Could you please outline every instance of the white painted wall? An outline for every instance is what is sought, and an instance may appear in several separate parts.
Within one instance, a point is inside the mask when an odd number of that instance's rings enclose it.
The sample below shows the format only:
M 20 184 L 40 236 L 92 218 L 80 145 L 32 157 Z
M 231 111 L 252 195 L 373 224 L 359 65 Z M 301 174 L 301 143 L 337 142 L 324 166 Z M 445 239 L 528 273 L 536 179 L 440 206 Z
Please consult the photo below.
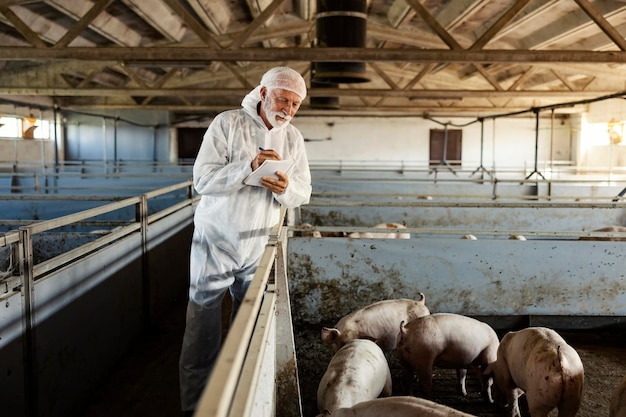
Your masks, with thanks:
M 311 161 L 398 161 L 427 163 L 429 156 L 429 133 L 431 129 L 443 129 L 446 123 L 449 129 L 463 129 L 462 162 L 463 168 L 474 169 L 480 162 L 481 124 L 474 118 L 436 119 L 439 123 L 421 117 L 389 118 L 368 117 L 360 118 L 332 117 L 296 117 L 293 123 L 299 128 L 305 138 L 308 155 Z M 498 168 L 509 167 L 519 168 L 533 166 L 535 155 L 535 129 L 536 121 L 534 113 L 530 113 L 526 116 L 485 120 L 483 127 L 483 165 L 491 169 L 495 164 Z M 549 114 L 542 114 L 539 123 L 538 160 L 543 161 L 548 159 L 552 149 L 553 159 L 567 161 L 571 160 L 573 153 L 571 143 L 579 126 L 572 126 L 571 119 L 551 121 Z
M 5 163 L 13 163 L 18 161 L 22 163 L 36 164 L 45 161 L 48 163 L 53 163 L 55 158 L 54 151 L 54 140 L 27 139 L 17 138 L 0 138 L 0 162 Z
M 579 149 L 579 166 L 592 170 L 604 168 L 615 169 L 622 169 L 626 168 L 626 137 L 623 137 L 621 143 L 610 143 L 607 125 L 611 121 L 618 122 L 617 130 L 621 136 L 626 136 L 624 124 L 626 120 L 626 100 L 622 99 L 612 99 L 594 103 L 589 106 L 590 111 L 583 116 L 582 131 Z

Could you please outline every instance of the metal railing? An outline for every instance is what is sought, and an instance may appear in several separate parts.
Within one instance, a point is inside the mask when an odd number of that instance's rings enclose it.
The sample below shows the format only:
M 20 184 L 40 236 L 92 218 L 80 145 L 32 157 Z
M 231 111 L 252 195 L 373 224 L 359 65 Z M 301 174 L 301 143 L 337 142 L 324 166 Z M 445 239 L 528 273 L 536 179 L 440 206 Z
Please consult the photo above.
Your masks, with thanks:
M 143 232 L 147 225 L 170 214 L 194 203 L 193 186 L 192 181 L 186 181 L 126 199 L 83 211 L 52 219 L 35 222 L 28 225 L 21 226 L 18 232 L 10 232 L 4 235 L 4 240 L 0 239 L 0 243 L 18 244 L 24 249 L 19 253 L 30 254 L 30 258 L 25 255 L 20 260 L 20 275 L 32 276 L 33 281 L 41 278 L 49 272 L 81 258 L 85 255 L 126 236 L 137 231 Z M 85 221 L 104 214 L 113 212 L 134 205 L 136 215 L 134 221 L 91 242 L 35 265 L 32 259 L 33 237 L 38 234 Z M 173 205 L 161 211 L 148 216 L 148 200 L 180 189 L 187 189 L 188 199 Z M 17 242 L 14 237 L 16 233 L 20 234 Z
M 0 235 L 0 248 L 9 254 L 8 270 L 0 273 L 0 300 L 6 300 L 8 304 L 11 297 L 21 295 L 22 310 L 21 317 L 21 335 L 23 343 L 26 415 L 37 415 L 38 379 L 36 361 L 37 306 L 35 300 L 35 288 L 50 276 L 52 272 L 80 261 L 84 257 L 108 246 L 114 242 L 136 233 L 141 235 L 140 254 L 142 261 L 142 281 L 145 285 L 143 297 L 147 301 L 148 272 L 145 266 L 148 252 L 148 226 L 156 221 L 183 209 L 194 205 L 198 197 L 193 195 L 193 182 L 187 181 L 91 209 L 48 220 L 35 222 Z M 135 218 L 127 224 L 87 243 L 35 264 L 33 242 L 34 236 L 128 207 L 134 207 Z M 179 189 L 187 189 L 187 199 L 149 216 L 148 211 L 148 200 Z M 148 306 L 144 304 L 144 320 L 149 321 Z
M 287 228 L 281 220 L 271 231 L 269 240 L 253 279 L 223 345 L 219 356 L 199 403 L 195 416 L 227 417 L 249 417 L 274 414 L 281 417 L 302 416 L 302 411 L 297 371 L 295 349 L 290 307 L 286 259 Z M 286 210 L 282 209 L 280 218 L 284 220 Z

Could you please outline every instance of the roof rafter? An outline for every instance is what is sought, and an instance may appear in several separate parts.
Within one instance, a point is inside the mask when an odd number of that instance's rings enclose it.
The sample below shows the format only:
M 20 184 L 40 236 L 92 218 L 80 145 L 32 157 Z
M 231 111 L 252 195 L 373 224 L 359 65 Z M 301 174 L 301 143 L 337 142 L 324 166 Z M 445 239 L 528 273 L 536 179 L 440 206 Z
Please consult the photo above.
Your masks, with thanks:
M 428 62 L 469 63 L 475 62 L 486 63 L 548 63 L 552 62 L 591 63 L 626 63 L 626 52 L 618 51 L 542 50 L 537 51 L 515 50 L 485 50 L 475 51 L 407 49 L 403 48 L 385 49 L 338 47 L 334 48 L 246 48 L 234 50 L 214 50 L 204 47 L 183 48 L 171 47 L 130 48 L 119 47 L 99 48 L 72 47 L 55 49 L 45 48 L 30 48 L 0 47 L 0 60 L 52 60 L 127 61 L 150 61 L 154 65 L 165 62 L 192 62 L 227 61 L 255 61 L 262 62 L 285 61 L 318 61 L 339 62 L 348 60 L 360 62 L 367 61 L 412 61 L 424 63 Z

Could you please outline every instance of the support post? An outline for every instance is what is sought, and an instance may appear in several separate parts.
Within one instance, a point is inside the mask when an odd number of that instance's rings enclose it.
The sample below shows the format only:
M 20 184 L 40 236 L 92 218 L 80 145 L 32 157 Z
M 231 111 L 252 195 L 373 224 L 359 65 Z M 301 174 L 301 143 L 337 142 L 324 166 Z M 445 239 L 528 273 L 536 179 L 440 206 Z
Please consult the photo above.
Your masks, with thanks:
M 539 109 L 533 109 L 535 116 L 536 120 L 535 129 L 535 147 L 534 166 L 534 170 L 528 176 L 524 179 L 527 180 L 532 176 L 536 174 L 538 176 L 545 180 L 545 177 L 538 170 L 538 151 L 539 129 Z
M 436 172 L 438 167 L 442 165 L 447 167 L 454 175 L 457 175 L 455 171 L 450 164 L 446 161 L 447 156 L 448 136 L 448 124 L 450 123 L 444 123 L 444 140 L 442 153 L 442 157 L 440 161 L 437 166 L 436 166 L 429 171 L 429 174 Z
M 490 176 L 489 177 L 493 178 L 493 177 L 490 171 L 486 169 L 483 165 L 484 132 L 484 120 L 485 119 L 481 118 L 479 119 L 481 126 L 480 151 L 480 165 L 474 170 L 470 176 L 471 177 L 475 175 L 476 173 L 480 171 L 480 175 L 481 180 L 484 179 L 484 175 L 485 173 Z

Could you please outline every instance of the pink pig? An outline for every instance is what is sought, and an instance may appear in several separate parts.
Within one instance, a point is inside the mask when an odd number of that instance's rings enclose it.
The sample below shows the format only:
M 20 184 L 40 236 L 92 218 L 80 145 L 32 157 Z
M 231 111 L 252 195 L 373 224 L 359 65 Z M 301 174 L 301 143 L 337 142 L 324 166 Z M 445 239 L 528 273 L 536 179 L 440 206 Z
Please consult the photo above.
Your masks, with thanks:
M 422 392 L 428 398 L 432 393 L 432 376 L 434 367 L 457 370 L 458 383 L 457 388 L 462 395 L 466 395 L 465 381 L 468 367 L 472 367 L 481 382 L 483 398 L 491 403 L 489 378 L 481 374 L 489 364 L 495 360 L 499 342 L 496 332 L 487 324 L 473 318 L 461 315 L 448 313 L 437 313 L 415 319 L 404 325 L 400 324 L 400 330 L 397 351 L 403 370 L 403 382 L 407 394 L 411 394 L 411 385 L 413 370 L 417 371 Z
M 374 341 L 385 351 L 390 351 L 396 348 L 399 324 L 431 313 L 425 304 L 425 297 L 424 293 L 419 293 L 420 301 L 409 299 L 396 299 L 379 301 L 352 312 L 341 318 L 334 328 L 323 327 L 321 334 L 322 340 L 327 344 L 332 345 L 335 352 L 346 343 L 354 339 L 368 339 Z
M 363 339 L 355 339 L 346 344 L 334 354 L 319 384 L 317 394 L 317 401 L 320 412 L 329 412 L 344 407 L 349 407 L 358 403 L 376 398 L 380 395 L 389 397 L 392 393 L 392 379 L 387 360 L 381 348 L 371 341 Z
M 379 417 L 383 416 L 404 417 L 474 417 L 476 416 L 459 411 L 447 406 L 430 401 L 426 399 L 409 396 L 394 396 L 386 398 L 379 398 L 359 403 L 351 407 L 338 409 L 333 412 L 323 414 L 324 416 L 335 417 Z
M 531 327 L 519 331 L 507 333 L 502 339 L 497 354 L 497 360 L 486 368 L 485 374 L 492 374 L 494 379 L 494 398 L 497 403 L 510 406 L 512 417 L 520 417 L 518 398 L 522 393 L 526 394 L 529 410 L 531 417 L 547 417 L 551 410 L 558 408 L 558 417 L 574 417 L 579 409 L 581 402 L 584 379 L 583 364 L 576 350 L 567 344 L 563 338 L 555 331 L 544 327 Z

